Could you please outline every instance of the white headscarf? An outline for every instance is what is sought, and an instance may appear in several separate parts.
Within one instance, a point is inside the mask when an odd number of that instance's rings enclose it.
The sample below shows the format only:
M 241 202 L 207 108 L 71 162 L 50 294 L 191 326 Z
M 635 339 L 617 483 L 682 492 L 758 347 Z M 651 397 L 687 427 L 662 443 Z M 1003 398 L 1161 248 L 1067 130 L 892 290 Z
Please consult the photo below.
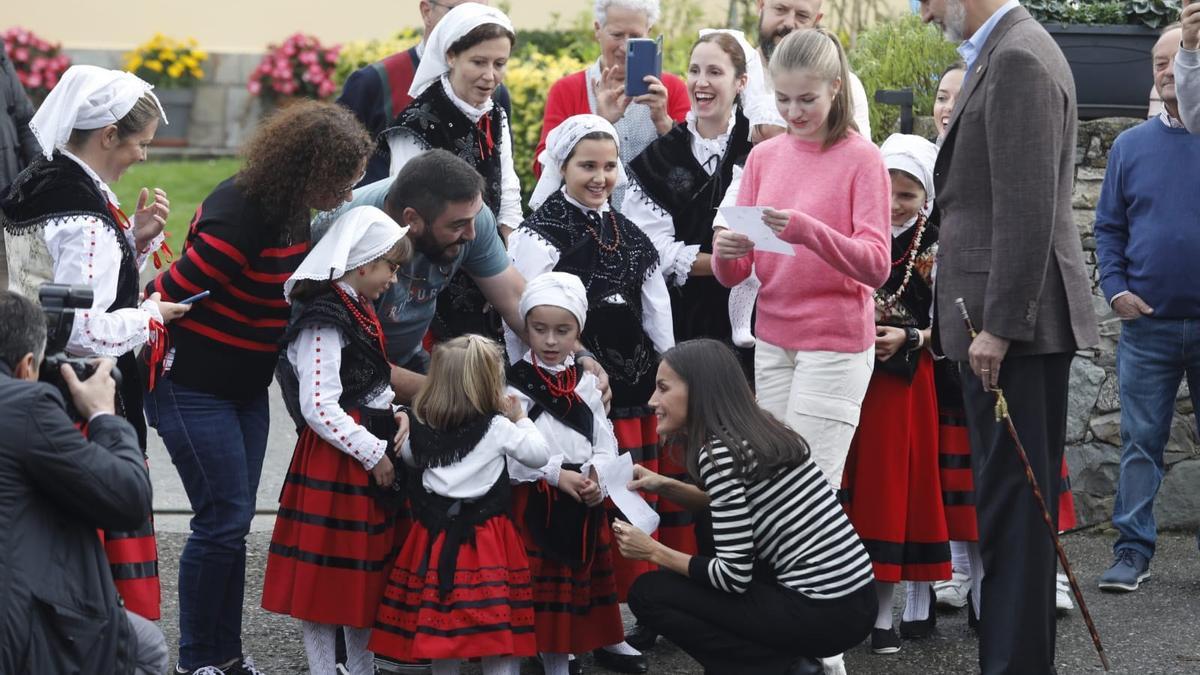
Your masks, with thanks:
M 318 281 L 339 279 L 347 272 L 374 261 L 385 255 L 408 232 L 408 227 L 402 227 L 383 211 L 375 206 L 359 206 L 349 210 L 340 216 L 308 254 L 297 269 L 284 284 L 284 296 L 290 300 L 291 291 L 297 281 L 304 279 Z
M 618 146 L 618 156 L 620 143 L 619 135 L 611 123 L 602 117 L 591 114 L 580 114 L 568 118 L 558 125 L 547 135 L 545 148 L 537 159 L 542 166 L 542 172 L 529 201 L 530 208 L 536 210 L 557 190 L 563 185 L 562 167 L 571 152 L 584 136 L 594 132 L 601 132 L 611 137 Z M 627 179 L 623 164 L 618 160 L 616 187 L 625 183 Z
M 54 151 L 67 143 L 73 129 L 92 130 L 115 124 L 128 113 L 142 96 L 149 94 L 157 106 L 163 123 L 168 123 L 159 99 L 152 93 L 153 86 L 133 74 L 118 70 L 110 70 L 89 65 L 76 65 L 69 68 L 39 108 L 28 125 L 38 141 L 46 158 L 50 159 Z
M 437 24 L 426 38 L 426 43 L 421 60 L 415 73 L 409 91 L 411 97 L 416 98 L 443 75 L 449 71 L 446 53 L 450 46 L 479 26 L 489 24 L 496 24 L 515 34 L 515 30 L 509 18 L 499 9 L 474 2 L 466 2 L 451 9 Z
M 519 302 L 519 313 L 523 320 L 534 307 L 546 305 L 563 308 L 572 313 L 578 321 L 579 329 L 583 329 L 588 308 L 586 291 L 581 280 L 573 274 L 562 272 L 548 272 L 539 275 L 528 282 Z
M 926 202 L 922 211 L 927 214 L 934 199 L 934 183 L 933 176 L 938 150 L 935 144 L 920 136 L 909 134 L 893 134 L 887 138 L 881 146 L 881 150 L 887 168 L 900 170 L 911 175 L 919 180 L 926 192 Z

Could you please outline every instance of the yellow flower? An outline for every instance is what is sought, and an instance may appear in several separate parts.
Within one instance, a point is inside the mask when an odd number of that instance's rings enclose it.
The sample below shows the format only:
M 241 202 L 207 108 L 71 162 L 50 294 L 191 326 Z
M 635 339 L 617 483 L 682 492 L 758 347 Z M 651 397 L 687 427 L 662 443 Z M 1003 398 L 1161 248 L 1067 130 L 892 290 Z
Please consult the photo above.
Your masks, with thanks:
M 150 60 L 145 62 L 145 67 L 152 71 L 161 73 L 163 70 L 163 65 L 161 61 L 155 60 Z
M 182 77 L 185 71 L 184 66 L 180 63 L 176 62 L 167 67 L 167 74 L 173 79 L 178 79 Z
M 191 52 L 191 56 L 195 58 L 198 61 L 204 61 L 208 59 L 208 54 L 204 50 L 198 49 L 193 49 Z
M 136 72 L 140 68 L 143 63 L 142 57 L 136 53 L 130 55 L 125 64 L 125 70 L 129 72 Z
M 193 56 L 189 55 L 182 56 L 177 62 L 186 68 L 195 68 L 198 64 L 197 60 Z
M 167 62 L 176 60 L 177 56 L 173 50 L 168 49 L 164 49 L 158 52 L 158 59 L 162 61 Z
M 192 77 L 198 80 L 203 78 L 205 74 L 203 70 L 199 68 L 193 68 L 189 70 Z

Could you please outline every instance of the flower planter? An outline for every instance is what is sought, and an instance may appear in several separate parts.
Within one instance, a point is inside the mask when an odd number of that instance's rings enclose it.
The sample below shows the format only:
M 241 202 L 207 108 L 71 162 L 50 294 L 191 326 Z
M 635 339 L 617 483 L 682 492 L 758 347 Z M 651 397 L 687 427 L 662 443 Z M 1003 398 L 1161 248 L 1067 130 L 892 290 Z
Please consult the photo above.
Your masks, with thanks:
M 1152 60 L 1151 51 L 1159 36 L 1159 32 L 1148 27 L 1131 25 L 1110 26 L 1062 24 L 1045 24 L 1044 26 L 1062 50 L 1072 70 L 1076 88 L 1079 118 L 1084 120 L 1108 117 L 1124 117 L 1145 118 L 1148 110 L 1148 92 L 1153 88 Z
M 162 105 L 170 124 L 160 126 L 155 136 L 154 145 L 170 147 L 177 147 L 186 146 L 191 113 L 195 97 L 195 89 L 189 88 L 156 88 L 154 92 Z

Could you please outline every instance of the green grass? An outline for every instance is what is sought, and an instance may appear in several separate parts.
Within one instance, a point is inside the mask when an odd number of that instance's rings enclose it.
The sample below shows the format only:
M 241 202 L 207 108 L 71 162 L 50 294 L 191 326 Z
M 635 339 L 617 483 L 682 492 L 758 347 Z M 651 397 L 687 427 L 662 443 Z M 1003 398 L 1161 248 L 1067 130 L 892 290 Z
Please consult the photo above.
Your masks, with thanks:
M 166 192 L 171 205 L 166 230 L 169 234 L 168 243 L 177 254 L 181 248 L 188 226 L 199 204 L 217 184 L 234 174 L 240 166 L 240 160 L 233 158 L 210 160 L 190 160 L 150 161 L 132 166 L 113 187 L 121 203 L 123 210 L 132 217 L 141 187 L 160 188 Z

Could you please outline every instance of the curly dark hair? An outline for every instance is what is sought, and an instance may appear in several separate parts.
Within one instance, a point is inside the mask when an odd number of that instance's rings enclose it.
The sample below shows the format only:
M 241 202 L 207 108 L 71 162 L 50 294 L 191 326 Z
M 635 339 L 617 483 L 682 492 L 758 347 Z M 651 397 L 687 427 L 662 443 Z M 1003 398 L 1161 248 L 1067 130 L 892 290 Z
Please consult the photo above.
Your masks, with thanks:
M 245 195 L 260 205 L 268 222 L 283 231 L 308 222 L 310 209 L 316 206 L 315 202 L 333 197 L 357 180 L 367 156 L 375 148 L 368 132 L 348 109 L 333 103 L 303 100 L 282 108 L 264 120 L 243 147 L 244 163 L 234 180 Z

